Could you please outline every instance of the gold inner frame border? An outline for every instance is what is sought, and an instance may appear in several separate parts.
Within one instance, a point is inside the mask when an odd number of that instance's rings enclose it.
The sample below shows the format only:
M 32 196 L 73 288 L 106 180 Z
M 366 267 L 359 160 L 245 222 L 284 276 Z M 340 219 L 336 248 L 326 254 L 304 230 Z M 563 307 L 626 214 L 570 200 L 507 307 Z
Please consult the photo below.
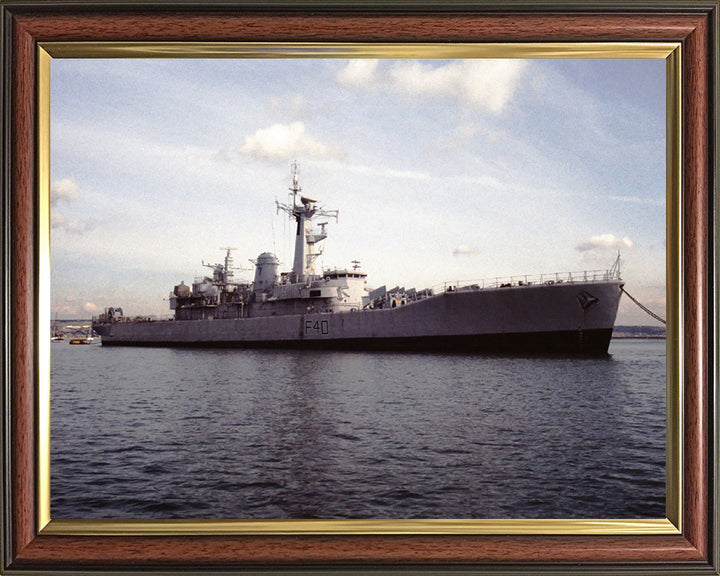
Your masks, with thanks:
M 38 245 L 37 360 L 38 377 L 37 390 L 37 466 L 38 532 L 44 535 L 279 535 L 517 535 L 621 535 L 680 534 L 682 517 L 683 425 L 682 340 L 679 333 L 682 322 L 682 175 L 681 44 L 665 42 L 509 43 L 397 44 L 375 43 L 98 42 L 42 42 L 38 44 L 37 72 L 38 141 L 37 164 L 39 208 L 37 234 Z M 50 115 L 50 72 L 52 58 L 422 58 L 433 59 L 456 58 L 653 58 L 666 60 L 666 266 L 667 288 L 666 389 L 667 417 L 666 448 L 666 519 L 449 519 L 297 520 L 137 520 L 121 519 L 99 520 L 52 520 L 50 506 Z

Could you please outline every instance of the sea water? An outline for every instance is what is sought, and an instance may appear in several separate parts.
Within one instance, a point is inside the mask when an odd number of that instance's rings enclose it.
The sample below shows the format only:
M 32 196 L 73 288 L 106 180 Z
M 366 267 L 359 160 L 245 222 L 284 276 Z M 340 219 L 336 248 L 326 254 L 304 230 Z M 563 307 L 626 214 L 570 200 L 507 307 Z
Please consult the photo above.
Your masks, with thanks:
M 51 518 L 325 518 L 665 518 L 665 423 L 666 415 L 665 340 L 612 340 L 608 358 L 316 351 L 226 350 L 76 346 L 60 343 L 51 345 Z

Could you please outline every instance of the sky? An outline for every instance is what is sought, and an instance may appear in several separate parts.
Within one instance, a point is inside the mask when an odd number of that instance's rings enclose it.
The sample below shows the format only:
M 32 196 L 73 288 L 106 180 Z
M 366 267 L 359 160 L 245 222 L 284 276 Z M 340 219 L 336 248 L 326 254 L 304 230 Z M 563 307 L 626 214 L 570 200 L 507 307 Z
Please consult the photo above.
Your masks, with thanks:
M 169 315 L 168 294 L 175 285 L 212 272 L 202 264 L 223 262 L 225 247 L 233 247 L 237 279 L 253 280 L 250 261 L 266 250 L 278 254 L 284 271 L 292 268 L 294 228 L 286 213 L 277 213 L 275 201 L 287 202 L 293 161 L 298 161 L 302 191 L 328 210 L 339 210 L 339 221 L 330 220 L 319 263 L 324 268 L 348 268 L 358 259 L 372 289 L 384 285 L 423 288 L 450 282 L 609 268 L 620 250 L 622 275 L 629 293 L 665 317 L 666 188 L 665 169 L 665 62 L 661 59 L 435 60 L 262 58 L 258 59 L 53 59 L 51 66 L 51 314 L 61 319 L 89 318 L 109 306 L 121 306 L 128 315 Z M 623 296 L 617 325 L 658 325 Z

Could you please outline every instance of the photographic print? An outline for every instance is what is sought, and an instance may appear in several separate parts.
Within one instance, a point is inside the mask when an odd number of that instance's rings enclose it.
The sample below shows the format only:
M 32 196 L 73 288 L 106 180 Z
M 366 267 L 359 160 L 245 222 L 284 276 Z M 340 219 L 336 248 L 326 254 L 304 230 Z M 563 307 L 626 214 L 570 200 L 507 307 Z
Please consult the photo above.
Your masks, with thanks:
M 52 519 L 456 519 L 664 518 L 666 514 L 666 62 L 662 59 L 502 59 L 284 58 L 220 59 L 54 59 L 51 64 L 51 508 Z

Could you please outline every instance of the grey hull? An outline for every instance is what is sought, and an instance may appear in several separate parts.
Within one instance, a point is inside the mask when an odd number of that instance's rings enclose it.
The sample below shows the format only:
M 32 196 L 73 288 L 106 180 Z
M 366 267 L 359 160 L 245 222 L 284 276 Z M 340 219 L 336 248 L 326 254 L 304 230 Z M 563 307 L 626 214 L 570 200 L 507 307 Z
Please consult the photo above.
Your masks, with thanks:
M 271 348 L 323 350 L 394 351 L 460 352 L 517 353 L 555 354 L 560 353 L 601 355 L 606 354 L 612 334 L 612 329 L 586 331 L 554 332 L 460 336 L 434 336 L 403 338 L 334 339 L 330 341 L 308 340 L 284 341 L 206 341 L 188 342 L 158 341 L 154 342 L 126 341 L 114 340 L 105 342 L 105 346 L 135 346 L 209 348 Z
M 621 294 L 622 282 L 613 280 L 486 289 L 472 289 L 445 293 L 397 308 L 330 314 L 304 314 L 248 318 L 181 321 L 133 321 L 102 324 L 93 327 L 102 335 L 102 345 L 200 347 L 253 347 L 378 350 L 418 350 L 603 354 L 607 352 Z

